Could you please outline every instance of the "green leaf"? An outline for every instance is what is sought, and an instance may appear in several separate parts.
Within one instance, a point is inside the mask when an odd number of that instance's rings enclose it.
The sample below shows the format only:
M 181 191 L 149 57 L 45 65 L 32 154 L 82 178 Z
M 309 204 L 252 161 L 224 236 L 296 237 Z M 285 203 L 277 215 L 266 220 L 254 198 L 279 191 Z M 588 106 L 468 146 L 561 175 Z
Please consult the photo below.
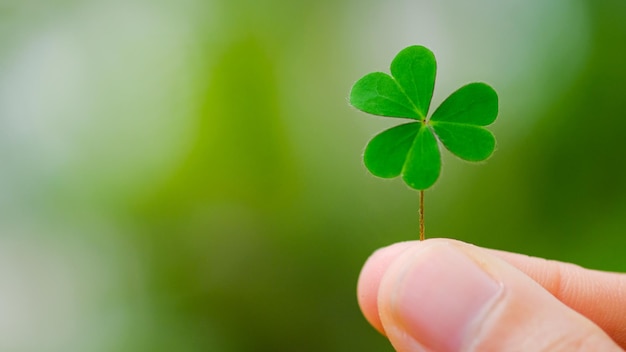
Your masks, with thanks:
M 431 121 L 430 123 L 434 130 L 437 136 L 445 147 L 451 152 L 460 158 L 469 161 L 481 161 L 487 159 L 493 152 L 495 148 L 495 138 L 491 132 L 483 127 L 474 125 L 437 121 Z
M 416 111 L 414 106 L 395 80 L 390 76 L 381 72 L 375 72 L 365 76 L 355 83 L 350 93 L 350 104 L 364 112 L 376 115 L 392 117 L 400 117 L 416 119 L 422 118 Z
M 384 178 L 392 178 L 400 175 L 410 149 L 420 128 L 421 123 L 414 122 L 397 126 L 384 131 L 372 138 L 366 147 L 364 154 L 364 164 L 373 175 Z
M 432 186 L 439 177 L 441 166 L 440 153 L 436 139 L 431 130 L 425 125 L 419 122 L 420 129 L 408 154 L 402 172 L 402 177 L 406 184 L 415 189 L 420 190 L 424 190 Z
M 436 110 L 431 117 L 430 121 L 442 121 L 469 124 L 483 126 L 493 123 L 497 116 L 498 112 L 498 97 L 496 92 L 489 85 L 482 83 L 472 83 L 462 87 L 450 95 Z
M 355 107 L 365 112 L 383 116 L 408 118 L 421 121 L 393 127 L 377 135 L 368 143 L 364 155 L 365 164 L 372 174 L 380 177 L 389 178 L 401 175 L 406 184 L 417 190 L 424 190 L 432 186 L 438 178 L 441 170 L 441 157 L 439 147 L 439 141 L 451 152 L 460 158 L 470 161 L 479 161 L 487 159 L 494 151 L 496 142 L 493 134 L 484 127 L 494 122 L 498 113 L 498 95 L 489 85 L 482 83 L 472 83 L 462 87 L 453 93 L 435 110 L 430 119 L 427 118 L 434 88 L 436 73 L 436 61 L 432 51 L 422 46 L 410 46 L 399 52 L 393 60 L 390 67 L 391 75 L 380 72 L 368 74 L 355 83 L 350 93 L 350 103 Z
M 392 75 L 412 102 L 421 119 L 426 118 L 432 97 L 434 88 L 436 72 L 436 61 L 433 53 L 428 49 L 422 46 L 410 46 L 399 52 L 392 62 L 390 67 Z

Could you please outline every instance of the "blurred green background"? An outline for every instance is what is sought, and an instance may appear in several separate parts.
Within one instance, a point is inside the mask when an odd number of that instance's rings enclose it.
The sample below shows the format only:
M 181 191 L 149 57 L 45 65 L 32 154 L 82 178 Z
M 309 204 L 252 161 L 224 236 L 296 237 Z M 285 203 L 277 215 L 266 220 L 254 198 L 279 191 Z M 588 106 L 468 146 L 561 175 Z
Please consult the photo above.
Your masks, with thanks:
M 426 193 L 426 224 L 428 237 L 451 237 L 484 246 L 567 261 L 602 270 L 626 271 L 626 2 L 620 0 L 436 1 L 135 0 L 0 0 L 0 351 L 391 351 L 389 344 L 364 321 L 356 303 L 355 288 L 359 270 L 370 253 L 384 245 L 417 238 L 417 194 L 398 180 L 381 180 L 367 174 L 360 157 L 368 138 L 399 120 L 368 116 L 348 106 L 347 97 L 351 85 L 368 71 L 386 71 L 393 56 L 406 45 L 421 44 L 435 51 L 439 67 L 433 107 L 459 86 L 472 81 L 487 81 L 500 93 L 501 111 L 493 130 L 498 138 L 498 152 L 483 166 L 464 163 L 446 155 L 441 180 Z

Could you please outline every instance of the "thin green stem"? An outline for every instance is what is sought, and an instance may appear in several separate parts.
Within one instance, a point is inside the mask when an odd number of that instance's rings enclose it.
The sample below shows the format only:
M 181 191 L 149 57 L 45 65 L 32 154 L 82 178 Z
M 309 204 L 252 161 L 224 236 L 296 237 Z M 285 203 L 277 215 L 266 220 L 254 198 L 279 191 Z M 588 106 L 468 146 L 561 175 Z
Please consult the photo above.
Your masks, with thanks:
M 425 238 L 424 214 L 424 190 L 420 190 L 419 218 L 420 242 L 421 240 L 422 242 Z

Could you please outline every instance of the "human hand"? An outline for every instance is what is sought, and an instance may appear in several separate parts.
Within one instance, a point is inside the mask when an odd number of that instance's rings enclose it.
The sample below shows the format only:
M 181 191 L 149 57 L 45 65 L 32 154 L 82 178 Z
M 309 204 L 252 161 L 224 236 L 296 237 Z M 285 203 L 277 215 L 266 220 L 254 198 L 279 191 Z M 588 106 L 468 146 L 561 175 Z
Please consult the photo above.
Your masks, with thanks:
M 397 351 L 605 351 L 622 351 L 626 346 L 626 274 L 611 273 L 584 269 L 576 265 L 481 248 L 458 241 L 443 239 L 431 239 L 420 242 L 402 242 L 380 249 L 371 256 L 363 267 L 358 284 L 358 302 L 367 320 L 388 338 Z

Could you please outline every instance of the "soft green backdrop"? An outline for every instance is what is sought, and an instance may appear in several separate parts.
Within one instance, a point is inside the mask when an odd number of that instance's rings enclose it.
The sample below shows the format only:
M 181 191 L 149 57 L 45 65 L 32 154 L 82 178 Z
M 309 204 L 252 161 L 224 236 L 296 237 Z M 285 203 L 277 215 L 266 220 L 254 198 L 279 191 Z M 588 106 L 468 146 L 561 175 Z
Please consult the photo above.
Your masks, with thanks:
M 498 150 L 486 164 L 476 165 L 445 157 L 442 178 L 426 194 L 427 236 L 451 237 L 484 246 L 573 262 L 597 269 L 626 271 L 626 6 L 623 0 L 425 1 L 147 0 L 0 0 L 0 351 L 392 351 L 388 343 L 364 322 L 355 300 L 355 287 L 360 267 L 372 251 L 393 242 L 417 238 L 417 194 L 398 180 L 381 180 L 367 174 L 360 157 L 369 137 L 397 121 L 369 116 L 347 106 L 350 86 L 368 71 L 386 71 L 393 56 L 406 45 L 421 44 L 432 49 L 440 62 L 433 107 L 463 83 L 485 80 L 499 91 L 502 112 L 492 129 L 498 137 Z

